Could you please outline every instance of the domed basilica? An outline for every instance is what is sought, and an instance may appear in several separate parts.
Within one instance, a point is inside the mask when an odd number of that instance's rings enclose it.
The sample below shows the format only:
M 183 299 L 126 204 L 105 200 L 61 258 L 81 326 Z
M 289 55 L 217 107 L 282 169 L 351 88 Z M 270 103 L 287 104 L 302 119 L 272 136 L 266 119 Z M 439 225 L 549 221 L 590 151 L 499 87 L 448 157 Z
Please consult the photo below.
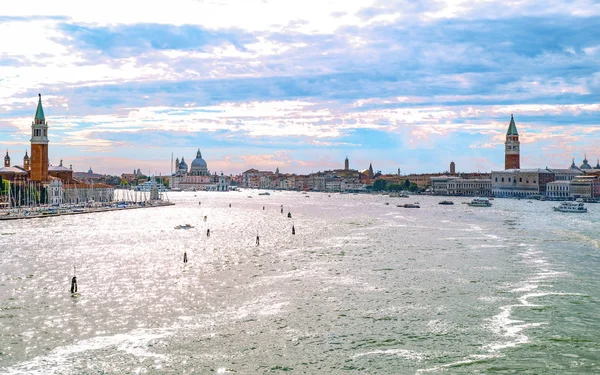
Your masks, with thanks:
M 188 166 L 183 157 L 180 162 L 178 157 L 176 160 L 175 165 L 176 175 L 181 177 L 188 176 L 210 176 L 210 172 L 208 170 L 206 161 L 202 157 L 200 150 L 198 149 L 196 156 L 192 163 L 188 174 Z
M 190 190 L 228 191 L 230 178 L 222 174 L 218 176 L 215 174 L 211 175 L 208 169 L 206 161 L 202 157 L 201 151 L 198 149 L 195 159 L 192 161 L 191 166 L 188 171 L 188 166 L 183 157 L 179 161 L 178 157 L 175 161 L 175 172 L 172 177 L 172 189 Z

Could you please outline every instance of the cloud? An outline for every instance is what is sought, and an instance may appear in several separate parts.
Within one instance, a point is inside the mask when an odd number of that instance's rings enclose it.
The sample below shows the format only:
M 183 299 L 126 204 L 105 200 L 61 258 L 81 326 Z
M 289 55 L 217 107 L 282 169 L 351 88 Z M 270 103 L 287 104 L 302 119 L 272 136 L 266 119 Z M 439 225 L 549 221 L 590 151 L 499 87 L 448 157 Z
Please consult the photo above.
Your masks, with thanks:
M 450 158 L 502 164 L 501 146 L 511 113 L 515 114 L 525 154 L 538 152 L 551 158 L 563 157 L 551 148 L 594 149 L 588 138 L 597 137 L 600 83 L 598 34 L 600 22 L 600 6 L 592 1 L 522 1 L 511 3 L 492 1 L 377 1 L 359 2 L 310 0 L 296 4 L 257 0 L 243 2 L 182 0 L 168 7 L 134 1 L 120 6 L 121 12 L 111 11 L 116 3 L 81 4 L 75 1 L 7 3 L 0 19 L 1 34 L 20 37 L 0 39 L 0 144 L 26 145 L 38 92 L 42 92 L 55 152 L 78 152 L 93 155 L 117 154 L 151 158 L 151 151 L 168 155 L 173 148 L 214 147 L 216 160 L 229 160 L 217 148 L 250 155 L 287 152 L 290 168 L 306 169 L 339 164 L 340 154 L 353 153 L 356 160 L 371 160 L 376 152 L 395 156 L 379 158 L 385 167 L 396 169 L 399 161 L 409 163 L 402 170 L 436 170 Z M 268 158 L 255 161 L 268 167 Z M 422 159 L 408 158 L 407 151 Z

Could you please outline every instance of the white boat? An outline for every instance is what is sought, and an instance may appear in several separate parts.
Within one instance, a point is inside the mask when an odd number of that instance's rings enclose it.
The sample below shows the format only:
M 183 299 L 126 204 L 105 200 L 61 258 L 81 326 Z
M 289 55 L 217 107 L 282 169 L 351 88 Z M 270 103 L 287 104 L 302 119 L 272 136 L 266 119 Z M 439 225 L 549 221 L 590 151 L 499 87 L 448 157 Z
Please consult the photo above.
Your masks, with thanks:
M 581 202 L 564 201 L 557 207 L 553 207 L 554 211 L 565 212 L 583 213 L 587 212 L 587 208 L 583 205 L 585 204 Z
M 397 192 L 393 192 L 389 194 L 389 197 L 395 197 L 404 198 L 408 198 L 409 196 L 403 193 Z
M 492 205 L 488 198 L 484 197 L 474 197 L 472 201 L 468 203 L 469 206 L 480 207 L 488 207 L 492 206 Z

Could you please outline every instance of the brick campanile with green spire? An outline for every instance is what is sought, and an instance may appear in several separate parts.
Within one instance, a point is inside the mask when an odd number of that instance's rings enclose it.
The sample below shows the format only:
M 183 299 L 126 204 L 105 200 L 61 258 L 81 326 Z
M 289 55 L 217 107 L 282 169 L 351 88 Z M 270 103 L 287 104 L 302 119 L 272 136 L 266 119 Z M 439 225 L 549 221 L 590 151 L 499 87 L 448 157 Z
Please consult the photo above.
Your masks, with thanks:
M 511 118 L 508 130 L 506 135 L 505 148 L 505 170 L 510 169 L 520 169 L 520 145 L 519 138 L 513 116 L 511 113 Z
M 48 180 L 48 169 L 49 165 L 48 150 L 48 125 L 45 119 L 41 101 L 41 94 L 39 94 L 39 100 L 34 120 L 32 123 L 32 137 L 30 141 L 31 145 L 30 174 L 30 180 L 34 181 L 47 182 Z

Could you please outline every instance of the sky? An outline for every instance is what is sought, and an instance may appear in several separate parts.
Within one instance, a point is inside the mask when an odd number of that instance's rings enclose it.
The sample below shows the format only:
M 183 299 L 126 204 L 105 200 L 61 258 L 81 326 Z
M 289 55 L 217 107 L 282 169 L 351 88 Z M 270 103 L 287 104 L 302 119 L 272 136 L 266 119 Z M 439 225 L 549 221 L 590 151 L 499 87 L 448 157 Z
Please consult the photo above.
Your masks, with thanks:
M 374 168 L 385 173 L 423 173 L 447 171 L 452 160 L 458 172 L 487 172 L 504 168 L 504 139 L 512 113 L 521 139 L 521 168 L 567 168 L 573 159 L 580 165 L 585 154 L 594 166 L 600 154 L 600 2 L 589 0 L 557 1 L 424 0 L 420 1 L 282 0 L 175 0 L 163 2 L 105 0 L 100 2 L 34 0 L 2 4 L 0 25 L 0 151 L 8 150 L 14 164 L 21 165 L 24 152 L 29 149 L 31 126 L 40 92 L 50 133 L 49 155 L 51 164 L 73 165 L 73 170 L 120 175 L 140 168 L 145 174 L 170 174 L 171 157 L 184 157 L 189 166 L 199 148 L 211 172 L 237 174 L 251 168 L 299 174 L 341 168 L 347 155 L 352 169 Z

